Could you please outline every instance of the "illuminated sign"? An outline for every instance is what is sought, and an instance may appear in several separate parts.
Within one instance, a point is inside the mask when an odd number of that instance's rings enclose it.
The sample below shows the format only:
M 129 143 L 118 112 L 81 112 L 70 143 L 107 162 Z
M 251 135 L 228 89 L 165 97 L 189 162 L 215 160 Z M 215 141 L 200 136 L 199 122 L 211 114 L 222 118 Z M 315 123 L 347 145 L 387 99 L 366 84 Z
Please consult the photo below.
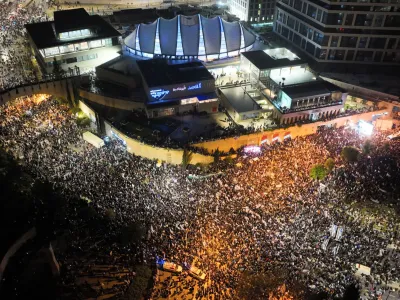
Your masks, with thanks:
M 194 84 L 196 85 L 190 86 L 189 85 L 188 90 L 192 90 L 201 89 L 202 85 L 201 81 L 200 83 Z
M 186 86 L 184 84 L 183 86 L 175 88 L 173 88 L 174 93 L 176 91 L 182 91 L 186 90 Z
M 169 94 L 169 90 L 160 89 L 156 89 L 154 90 L 150 90 L 150 93 L 153 98 L 159 100 L 163 98 L 165 96 Z

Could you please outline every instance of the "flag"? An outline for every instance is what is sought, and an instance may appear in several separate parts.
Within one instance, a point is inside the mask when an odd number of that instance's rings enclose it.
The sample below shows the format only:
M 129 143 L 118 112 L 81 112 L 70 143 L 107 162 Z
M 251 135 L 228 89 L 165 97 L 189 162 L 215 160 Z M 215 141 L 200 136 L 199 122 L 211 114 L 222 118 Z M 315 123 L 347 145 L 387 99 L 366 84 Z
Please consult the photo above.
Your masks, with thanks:
M 336 234 L 337 229 L 338 227 L 336 225 L 332 224 L 330 230 L 331 237 L 332 237 L 334 238 Z
M 337 230 L 336 235 L 336 240 L 339 241 L 342 237 L 344 229 L 341 225 Z

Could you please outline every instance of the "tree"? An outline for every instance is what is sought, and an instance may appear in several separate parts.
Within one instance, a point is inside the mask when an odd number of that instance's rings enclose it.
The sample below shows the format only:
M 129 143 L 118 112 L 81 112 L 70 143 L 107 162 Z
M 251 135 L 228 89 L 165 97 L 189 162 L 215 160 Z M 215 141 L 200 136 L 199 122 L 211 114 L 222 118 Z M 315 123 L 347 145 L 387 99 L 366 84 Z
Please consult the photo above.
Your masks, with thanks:
M 366 140 L 363 146 L 363 149 L 362 150 L 364 154 L 369 155 L 374 149 L 375 148 L 371 141 L 372 140 Z
M 333 169 L 335 165 L 335 161 L 331 158 L 328 158 L 325 162 L 325 168 L 329 171 L 327 172 L 331 172 Z
M 186 169 L 189 164 L 191 163 L 193 155 L 193 152 L 190 151 L 186 148 L 185 148 L 182 155 L 182 164 L 181 162 L 183 169 Z
M 360 153 L 358 149 L 354 147 L 350 146 L 347 146 L 343 148 L 341 152 L 341 156 L 345 161 L 350 162 L 354 162 L 358 161 Z
M 54 57 L 53 60 L 53 73 L 56 79 L 58 79 L 62 78 L 65 72 L 61 67 L 59 63 L 56 59 L 56 57 Z
M 324 165 L 320 164 L 317 164 L 313 166 L 310 171 L 310 177 L 316 180 L 322 180 L 327 176 L 328 172 Z

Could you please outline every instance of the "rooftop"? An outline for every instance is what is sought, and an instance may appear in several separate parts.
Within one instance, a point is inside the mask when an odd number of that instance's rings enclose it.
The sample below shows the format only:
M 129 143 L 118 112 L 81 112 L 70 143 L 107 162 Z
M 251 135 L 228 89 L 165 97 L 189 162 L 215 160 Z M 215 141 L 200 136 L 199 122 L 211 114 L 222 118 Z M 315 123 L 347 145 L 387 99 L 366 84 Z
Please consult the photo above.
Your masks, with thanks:
M 27 24 L 24 25 L 27 31 L 38 49 L 41 49 L 55 47 L 61 45 L 70 44 L 73 42 L 80 42 L 100 39 L 120 36 L 121 34 L 100 16 L 96 15 L 90 16 L 84 16 L 80 9 L 73 9 L 72 12 L 66 11 L 63 12 L 70 12 L 67 14 L 60 14 L 59 16 L 65 23 L 57 21 L 56 17 L 59 12 L 55 12 L 55 21 L 51 21 Z M 60 40 L 56 33 L 57 25 L 62 32 L 88 28 L 94 29 L 94 33 L 92 35 L 83 37 L 76 37 L 78 39 Z
M 176 84 L 214 79 L 214 78 L 203 64 L 199 61 L 193 61 L 189 62 L 185 61 L 174 61 L 163 59 L 153 59 L 149 60 L 145 60 L 137 61 L 137 64 L 142 75 L 148 86 L 149 87 L 155 87 Z
M 341 88 L 329 82 L 320 80 L 313 81 L 296 85 L 287 86 L 282 89 L 287 95 L 293 99 L 298 98 L 302 98 L 312 96 L 323 95 L 327 95 L 333 92 L 339 91 L 342 92 L 344 91 Z
M 236 86 L 238 87 L 221 88 L 221 91 L 232 106 L 238 113 L 251 112 L 249 111 L 261 110 L 261 108 L 245 91 L 242 86 Z
M 277 49 L 259 50 L 255 51 L 243 52 L 242 55 L 246 58 L 255 66 L 260 70 L 288 67 L 301 65 L 306 63 L 297 56 L 285 48 L 275 48 Z
M 304 83 L 316 80 L 316 76 L 311 72 L 307 70 L 307 68 L 300 66 L 297 66 L 289 68 L 275 69 L 271 70 L 270 74 L 270 78 L 276 83 L 279 84 L 279 82 L 284 82 L 285 87 L 286 86 L 293 85 Z
M 84 8 L 79 8 L 77 9 L 63 10 L 54 12 L 54 26 L 57 33 L 67 32 L 70 31 L 89 28 L 94 26 L 93 21 L 92 23 L 91 17 Z M 79 20 L 79 22 L 76 21 Z

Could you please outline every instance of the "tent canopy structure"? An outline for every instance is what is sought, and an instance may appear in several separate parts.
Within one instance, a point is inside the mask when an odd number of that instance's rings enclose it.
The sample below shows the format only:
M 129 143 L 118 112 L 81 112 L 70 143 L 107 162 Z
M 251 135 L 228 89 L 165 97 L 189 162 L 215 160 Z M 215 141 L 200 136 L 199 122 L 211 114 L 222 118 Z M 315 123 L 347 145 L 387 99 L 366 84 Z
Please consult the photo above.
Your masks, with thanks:
M 241 52 L 250 50 L 256 41 L 256 37 L 238 22 L 227 22 L 220 17 L 208 18 L 199 15 L 187 16 L 180 15 L 168 20 L 163 18 L 159 18 L 151 24 L 140 24 L 136 28 L 130 35 L 125 38 L 124 42 L 129 52 L 135 55 L 151 58 L 155 56 L 165 57 L 171 59 L 179 59 L 196 58 L 203 61 L 208 61 L 238 56 Z

